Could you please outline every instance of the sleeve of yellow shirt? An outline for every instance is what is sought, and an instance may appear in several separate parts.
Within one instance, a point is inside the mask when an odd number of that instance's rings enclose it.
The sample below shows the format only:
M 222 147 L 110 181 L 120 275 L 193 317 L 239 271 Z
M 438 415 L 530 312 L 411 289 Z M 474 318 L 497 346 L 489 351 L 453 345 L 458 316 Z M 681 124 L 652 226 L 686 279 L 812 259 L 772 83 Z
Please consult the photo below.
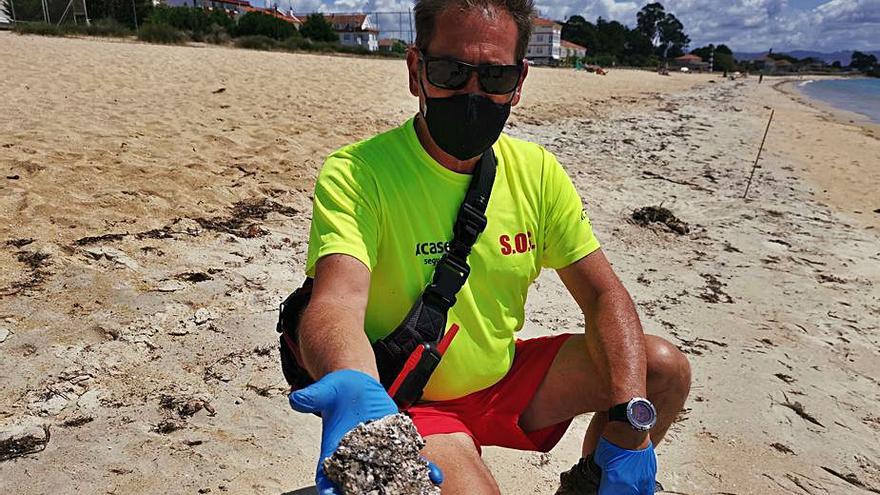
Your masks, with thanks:
M 544 160 L 542 174 L 543 239 L 544 243 L 543 256 L 541 262 L 542 266 L 554 269 L 564 268 L 596 250 L 601 246 L 593 233 L 591 225 L 579 195 L 568 175 L 552 154 L 543 149 Z
M 321 257 L 331 254 L 346 254 L 358 259 L 371 271 L 376 264 L 379 229 L 378 193 L 376 181 L 371 171 L 353 156 L 343 149 L 328 157 L 322 168 L 315 186 L 306 271 L 307 275 L 314 276 L 314 266 Z

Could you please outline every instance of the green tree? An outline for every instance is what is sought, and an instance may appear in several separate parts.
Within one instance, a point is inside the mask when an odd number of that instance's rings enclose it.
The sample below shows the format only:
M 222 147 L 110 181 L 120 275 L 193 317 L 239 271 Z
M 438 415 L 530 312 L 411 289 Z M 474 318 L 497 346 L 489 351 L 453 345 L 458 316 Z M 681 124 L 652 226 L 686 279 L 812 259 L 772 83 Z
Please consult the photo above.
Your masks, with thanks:
M 152 0 L 86 0 L 89 18 L 93 20 L 112 19 L 130 28 L 135 28 L 135 15 L 139 25 L 146 20 L 153 8 Z M 19 21 L 43 21 L 44 17 L 41 0 L 14 0 L 14 18 L 13 14 L 13 4 L 7 1 L 4 6 L 4 12 L 9 19 L 15 19 Z M 67 9 L 69 0 L 47 0 L 49 17 L 48 21 L 54 24 L 59 22 Z M 73 23 L 73 13 L 68 12 L 65 18 L 65 23 Z M 76 6 L 78 10 L 82 8 L 81 3 Z
M 658 47 L 658 55 L 667 58 L 673 58 L 683 55 L 691 39 L 684 33 L 683 24 L 670 12 L 658 26 L 660 43 Z
M 684 25 L 671 13 L 666 12 L 662 4 L 655 2 L 645 5 L 637 14 L 637 25 L 636 30 L 646 38 L 656 47 L 655 52 L 658 57 L 669 58 L 683 55 L 690 41 L 689 37 L 684 32 Z
M 234 31 L 235 36 L 264 36 L 281 41 L 293 37 L 300 37 L 294 25 L 282 19 L 256 11 L 252 11 L 245 14 L 239 19 L 238 24 Z
M 407 49 L 407 44 L 400 40 L 395 40 L 393 44 L 391 49 L 392 53 L 405 54 Z
M 721 52 L 716 51 L 714 61 L 714 71 L 724 71 L 729 72 L 734 71 L 739 69 L 733 55 Z
M 653 54 L 654 48 L 649 38 L 638 30 L 632 30 L 617 21 L 607 21 L 602 18 L 598 18 L 595 25 L 587 21 L 581 16 L 571 16 L 562 27 L 562 39 L 578 44 L 587 48 L 587 62 L 607 65 L 618 64 L 636 66 L 648 66 L 653 65 L 657 62 Z
M 303 37 L 308 38 L 313 41 L 338 42 L 338 35 L 333 29 L 331 25 L 322 14 L 318 13 L 310 14 L 300 29 L 300 32 Z
M 868 54 L 858 51 L 854 51 L 852 55 L 849 67 L 865 72 L 869 71 L 879 64 L 878 63 L 876 56 L 872 54 Z
M 596 26 L 585 20 L 582 16 L 576 15 L 570 17 L 563 25 L 561 35 L 561 39 L 586 47 L 588 51 L 594 51 L 597 44 L 597 37 Z
M 714 44 L 709 44 L 709 45 L 692 50 L 690 53 L 697 56 L 701 57 L 704 61 L 708 61 L 711 53 L 715 50 Z
M 654 51 L 654 47 L 649 38 L 636 29 L 628 31 L 624 48 L 624 59 L 620 62 L 626 65 L 644 67 L 652 66 L 656 65 L 657 61 Z
M 200 38 L 209 33 L 216 26 L 230 31 L 235 25 L 235 21 L 228 15 L 220 9 L 209 11 L 200 8 L 160 6 L 153 8 L 148 19 L 150 23 L 167 25 L 179 30 L 190 33 L 195 38 Z
M 596 53 L 606 54 L 612 57 L 616 63 L 622 63 L 627 41 L 629 31 L 627 27 L 616 21 L 607 21 L 599 17 L 596 23 Z
M 737 69 L 735 60 L 729 49 L 724 45 L 715 46 L 712 44 L 692 50 L 690 53 L 701 57 L 704 62 L 708 62 L 712 57 L 713 61 L 713 70 L 717 72 L 728 71 L 733 71 Z
M 45 20 L 42 4 L 41 0 L 15 0 L 14 5 L 8 1 L 4 3 L 3 12 L 8 19 L 14 19 L 18 21 L 37 22 L 41 22 Z M 58 22 L 63 14 L 68 2 L 67 0 L 47 0 L 49 17 L 48 21 L 54 24 Z
M 130 28 L 134 28 L 136 24 L 140 25 L 144 24 L 154 8 L 152 0 L 87 0 L 88 15 L 92 19 L 113 19 Z M 16 0 L 16 9 L 18 6 L 18 0 Z
M 637 25 L 636 30 L 645 36 L 656 47 L 660 42 L 660 26 L 665 20 L 667 15 L 662 4 L 656 2 L 645 5 L 637 14 Z
M 720 53 L 727 54 L 733 56 L 733 52 L 730 48 L 723 44 L 720 44 L 714 48 L 716 53 Z

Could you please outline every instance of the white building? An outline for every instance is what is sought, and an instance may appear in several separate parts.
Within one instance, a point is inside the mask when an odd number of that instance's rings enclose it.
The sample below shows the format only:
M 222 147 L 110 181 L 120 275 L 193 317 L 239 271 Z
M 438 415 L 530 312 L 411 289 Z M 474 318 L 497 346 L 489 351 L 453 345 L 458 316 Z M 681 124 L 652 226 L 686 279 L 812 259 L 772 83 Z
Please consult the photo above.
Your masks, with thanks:
M 561 55 L 561 35 L 562 25 L 552 20 L 541 18 L 536 18 L 533 22 L 533 31 L 527 49 L 526 58 L 537 64 L 548 64 L 555 65 L 560 61 Z
M 379 35 L 379 30 L 375 27 L 367 14 L 323 14 L 324 16 L 339 36 L 340 44 L 346 46 L 356 46 L 363 47 L 371 51 L 377 51 L 379 47 L 378 39 Z

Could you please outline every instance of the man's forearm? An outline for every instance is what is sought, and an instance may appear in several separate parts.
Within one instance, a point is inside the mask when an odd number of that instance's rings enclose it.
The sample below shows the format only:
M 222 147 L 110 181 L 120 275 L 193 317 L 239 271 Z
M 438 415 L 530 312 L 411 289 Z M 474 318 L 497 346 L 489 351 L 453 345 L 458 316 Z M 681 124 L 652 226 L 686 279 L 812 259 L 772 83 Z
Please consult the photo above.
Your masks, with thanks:
M 607 384 L 609 392 L 609 407 L 627 401 L 635 396 L 646 397 L 646 362 L 644 336 L 633 302 L 624 288 L 620 287 L 599 294 L 586 316 L 586 340 L 591 359 L 596 363 L 602 380 Z
M 343 369 L 353 369 L 361 371 L 378 379 L 375 357 L 363 327 L 363 315 L 342 303 L 333 301 L 312 301 L 304 312 L 298 331 L 299 344 L 306 369 L 314 378 L 319 378 L 331 372 Z

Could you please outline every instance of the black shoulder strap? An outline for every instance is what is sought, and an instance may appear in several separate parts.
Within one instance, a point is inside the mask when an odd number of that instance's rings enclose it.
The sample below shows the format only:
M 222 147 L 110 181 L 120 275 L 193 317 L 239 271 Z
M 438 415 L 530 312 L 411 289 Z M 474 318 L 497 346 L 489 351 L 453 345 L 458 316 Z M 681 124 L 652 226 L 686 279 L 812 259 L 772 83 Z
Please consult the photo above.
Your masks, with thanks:
M 497 162 L 491 146 L 481 157 L 476 166 L 464 199 L 459 209 L 453 229 L 453 238 L 446 253 L 442 256 L 435 268 L 432 281 L 424 290 L 424 303 L 445 314 L 456 303 L 456 296 L 466 281 L 470 271 L 470 267 L 467 260 L 473 246 L 487 225 L 485 213 L 494 182 Z
M 487 223 L 485 214 L 495 176 L 496 164 L 494 153 L 491 148 L 483 154 L 474 171 L 468 190 L 460 207 L 453 229 L 453 237 L 448 249 L 437 263 L 432 280 L 415 302 L 406 316 L 394 331 L 373 343 L 373 347 L 381 382 L 388 389 L 394 388 L 395 382 L 405 383 L 394 392 L 395 401 L 402 408 L 418 400 L 432 373 L 442 357 L 442 352 L 438 348 L 445 334 L 448 310 L 456 303 L 456 296 L 466 281 L 470 271 L 468 256 Z M 416 356 L 418 362 L 407 368 L 412 356 Z

